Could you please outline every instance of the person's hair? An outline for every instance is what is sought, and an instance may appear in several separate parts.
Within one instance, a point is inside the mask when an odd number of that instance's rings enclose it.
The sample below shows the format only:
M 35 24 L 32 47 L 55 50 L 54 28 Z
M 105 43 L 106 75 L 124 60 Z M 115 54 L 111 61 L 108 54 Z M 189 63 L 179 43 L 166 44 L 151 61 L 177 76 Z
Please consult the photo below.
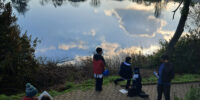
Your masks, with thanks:
M 165 60 L 169 60 L 169 59 L 168 55 L 163 55 L 162 54 L 161 59 Z
M 102 52 L 102 48 L 98 47 L 97 46 L 96 51 L 99 55 L 100 52 Z
M 131 56 L 130 58 L 129 56 L 125 58 L 125 61 L 128 62 L 131 60 Z
M 140 74 L 140 68 L 139 67 L 135 67 L 134 70 L 135 75 L 136 74 Z
M 51 98 L 49 96 L 45 95 L 43 96 L 42 96 L 41 100 L 51 100 Z

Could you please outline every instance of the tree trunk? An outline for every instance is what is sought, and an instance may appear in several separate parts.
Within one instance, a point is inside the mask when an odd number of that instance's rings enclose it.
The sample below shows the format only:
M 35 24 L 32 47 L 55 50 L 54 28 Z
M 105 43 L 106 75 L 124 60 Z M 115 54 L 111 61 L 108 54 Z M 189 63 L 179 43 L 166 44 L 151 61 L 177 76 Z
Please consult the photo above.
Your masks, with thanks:
M 170 41 L 166 49 L 166 50 L 165 54 L 169 55 L 173 52 L 175 44 L 177 43 L 184 30 L 184 28 L 187 18 L 189 12 L 189 8 L 191 1 L 192 0 L 184 0 L 184 6 L 181 13 L 181 17 L 179 21 L 179 23 L 177 27 L 176 31 L 174 35 Z

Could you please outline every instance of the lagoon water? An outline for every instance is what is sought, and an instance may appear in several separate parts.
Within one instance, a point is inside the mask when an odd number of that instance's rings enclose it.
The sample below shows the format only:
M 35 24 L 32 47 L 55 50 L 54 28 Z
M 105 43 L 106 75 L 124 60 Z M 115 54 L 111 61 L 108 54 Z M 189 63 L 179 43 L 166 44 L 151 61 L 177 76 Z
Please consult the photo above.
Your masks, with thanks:
M 93 54 L 97 46 L 101 46 L 104 50 L 104 55 L 111 56 L 123 53 L 130 52 L 137 52 L 141 50 L 143 54 L 150 54 L 158 49 L 160 40 L 169 40 L 173 35 L 177 26 L 180 16 L 180 10 L 177 11 L 174 19 L 172 19 L 173 13 L 172 11 L 178 6 L 179 2 L 175 2 L 170 0 L 106 0 L 11 0 L 14 8 L 14 13 L 18 18 L 17 22 L 20 26 L 22 32 L 26 32 L 34 38 L 38 37 L 42 41 L 38 45 L 36 49 L 36 57 L 43 56 L 41 57 L 54 58 L 52 59 L 73 58 L 83 56 L 89 56 Z

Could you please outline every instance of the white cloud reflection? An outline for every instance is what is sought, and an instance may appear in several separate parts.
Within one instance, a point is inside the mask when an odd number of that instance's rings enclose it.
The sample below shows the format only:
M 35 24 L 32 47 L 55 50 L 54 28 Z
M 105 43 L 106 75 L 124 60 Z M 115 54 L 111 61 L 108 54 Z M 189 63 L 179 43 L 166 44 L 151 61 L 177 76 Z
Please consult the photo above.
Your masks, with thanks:
M 96 30 L 95 29 L 91 29 L 90 32 L 85 32 L 82 34 L 86 35 L 90 35 L 94 37 L 96 34 Z
M 151 46 L 147 48 L 143 48 L 134 46 L 127 48 L 121 49 L 123 48 L 119 49 L 117 48 L 121 47 L 118 45 L 120 44 L 114 43 L 103 42 L 101 45 L 102 49 L 103 47 L 104 55 L 103 54 L 104 58 L 112 58 L 110 59 L 115 60 L 115 57 L 119 57 L 121 61 L 125 56 L 132 54 L 137 54 L 141 53 L 147 55 L 152 53 L 155 52 L 160 49 L 160 47 L 156 45 L 151 45 Z M 60 66 L 70 64 L 77 65 L 77 66 L 81 65 L 84 60 L 90 59 L 93 57 L 91 56 L 79 56 L 77 55 L 73 60 L 64 62 L 63 63 L 59 63 L 58 66 Z
M 114 55 L 117 48 L 121 47 L 120 46 L 119 44 L 115 43 L 101 42 L 103 43 L 99 46 L 102 47 L 104 49 L 105 53 L 105 55 Z
M 110 16 L 113 15 L 117 18 L 119 23 L 119 27 L 126 33 L 130 36 L 134 36 L 132 37 L 138 36 L 143 37 L 147 37 L 151 38 L 156 36 L 155 35 L 157 31 L 157 29 L 161 27 L 162 26 L 161 24 L 163 20 L 155 18 L 156 17 L 152 16 L 152 13 L 147 11 L 135 11 L 129 7 L 125 9 L 117 9 L 105 10 L 104 13 L 106 16 Z
M 164 27 L 168 24 L 166 20 L 160 18 L 156 18 L 156 17 L 152 15 L 154 8 L 155 5 L 148 6 L 142 5 L 140 5 L 132 3 L 125 8 L 121 9 L 118 9 L 104 10 L 104 14 L 107 16 L 114 16 L 118 19 L 119 25 L 119 26 L 128 36 L 135 37 L 142 37 L 153 38 L 157 35 L 155 34 L 161 34 L 166 41 L 170 40 L 174 33 L 174 31 L 168 30 L 164 30 Z M 169 3 L 169 5 L 174 6 L 170 8 L 172 8 L 177 4 L 173 4 Z M 167 8 L 167 10 L 172 10 L 168 8 Z
M 46 52 L 50 50 L 56 50 L 56 47 L 55 46 L 51 46 L 46 48 L 41 48 L 38 50 L 37 51 L 37 52 L 41 52 L 42 53 Z
M 153 4 L 150 6 L 146 6 L 143 4 L 132 3 L 130 4 L 125 8 L 128 9 L 136 10 L 149 11 L 153 11 L 154 9 L 154 5 Z
M 105 56 L 108 57 L 123 55 L 130 54 L 137 54 L 141 53 L 145 55 L 152 54 L 154 52 L 155 52 L 160 49 L 160 46 L 158 45 L 151 45 L 148 47 L 144 48 L 136 46 L 133 46 L 125 48 L 121 48 L 119 44 L 117 43 L 102 42 L 100 46 L 98 47 L 101 47 L 103 49 L 104 53 Z
M 59 47 L 58 48 L 62 50 L 66 50 L 66 51 L 73 48 L 86 49 L 88 48 L 86 44 L 86 42 L 82 41 L 80 41 L 76 43 L 74 42 L 70 44 L 63 44 L 59 45 Z

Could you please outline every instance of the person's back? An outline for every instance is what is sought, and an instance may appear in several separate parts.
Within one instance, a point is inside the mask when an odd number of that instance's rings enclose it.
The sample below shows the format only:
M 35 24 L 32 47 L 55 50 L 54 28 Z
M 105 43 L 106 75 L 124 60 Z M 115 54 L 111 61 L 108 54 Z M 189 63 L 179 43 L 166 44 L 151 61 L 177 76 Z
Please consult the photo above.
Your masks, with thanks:
M 97 54 L 95 54 L 93 58 L 93 70 L 94 74 L 102 74 L 104 70 L 104 66 L 105 66 L 103 57 L 101 55 Z
M 122 78 L 127 79 L 131 79 L 132 77 L 132 71 L 131 64 L 127 63 L 128 62 L 124 62 L 122 63 L 121 64 L 119 74 Z
M 164 92 L 165 100 L 170 100 L 170 94 L 171 80 L 173 79 L 174 75 L 173 66 L 169 63 L 169 59 L 168 55 L 162 55 L 161 57 L 161 61 L 162 63 L 159 68 L 158 73 L 159 77 L 158 80 L 157 91 L 158 93 L 157 100 L 161 100 L 162 99 L 162 95 Z
M 114 82 L 116 86 L 118 82 L 121 81 L 127 80 L 126 88 L 128 91 L 131 81 L 132 75 L 133 71 L 132 73 L 131 62 L 131 57 L 126 57 L 124 62 L 121 63 L 120 68 L 119 75 L 122 77 L 115 80 L 114 81 Z
M 168 63 L 163 63 L 165 67 L 163 69 L 162 73 L 163 73 L 161 77 L 162 77 L 162 82 L 165 83 L 170 83 L 174 76 L 173 67 L 171 63 L 167 62 Z

